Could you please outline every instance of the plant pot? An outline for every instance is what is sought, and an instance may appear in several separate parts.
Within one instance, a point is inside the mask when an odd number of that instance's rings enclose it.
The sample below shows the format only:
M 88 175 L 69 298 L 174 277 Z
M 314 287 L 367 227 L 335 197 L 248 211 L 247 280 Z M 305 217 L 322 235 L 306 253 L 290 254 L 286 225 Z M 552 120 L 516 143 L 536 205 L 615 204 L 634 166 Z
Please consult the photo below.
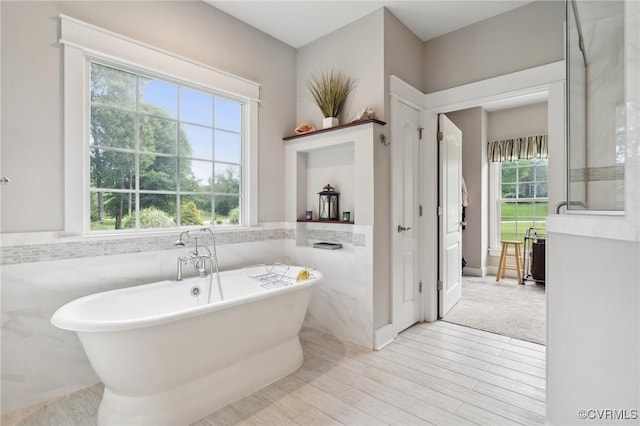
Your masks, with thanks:
M 323 128 L 329 128 L 333 127 L 338 126 L 339 123 L 337 118 L 335 117 L 325 117 L 323 120 Z

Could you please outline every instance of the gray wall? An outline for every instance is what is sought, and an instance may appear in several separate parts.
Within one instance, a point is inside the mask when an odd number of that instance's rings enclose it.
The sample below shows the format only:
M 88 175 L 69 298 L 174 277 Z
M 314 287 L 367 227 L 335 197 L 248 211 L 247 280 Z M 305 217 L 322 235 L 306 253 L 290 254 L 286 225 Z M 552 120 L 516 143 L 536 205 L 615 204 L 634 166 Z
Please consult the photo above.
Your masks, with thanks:
M 535 135 L 546 134 L 548 130 L 548 113 L 547 102 L 543 102 L 524 106 L 488 112 L 487 135 L 487 140 L 491 141 L 510 138 Z
M 313 101 L 305 85 L 311 76 L 320 72 L 333 69 L 354 79 L 355 85 L 339 118 L 341 124 L 352 120 L 353 116 L 366 106 L 370 106 L 376 111 L 378 118 L 384 118 L 384 98 L 383 71 L 384 61 L 383 38 L 383 9 L 379 9 L 361 19 L 298 49 L 297 56 L 297 123 L 309 123 L 318 128 L 322 127 L 322 114 Z
M 423 82 L 424 70 L 423 53 L 424 43 L 389 11 L 385 8 L 384 13 L 384 75 L 385 111 L 390 112 L 389 83 L 389 76 L 394 75 L 420 91 L 423 91 Z M 388 113 L 386 119 L 389 120 Z
M 356 83 L 355 89 L 350 96 L 340 117 L 340 123 L 348 122 L 367 105 L 375 109 L 378 119 L 388 121 L 389 103 L 388 99 L 389 75 L 395 75 L 418 89 L 422 89 L 424 43 L 392 14 L 387 9 L 381 8 L 359 20 L 298 49 L 297 58 L 297 123 L 308 122 L 319 128 L 323 117 L 307 91 L 306 83 L 312 75 L 324 70 L 335 69 L 354 79 Z
M 263 222 L 283 220 L 284 153 L 281 138 L 295 128 L 295 50 L 267 35 L 201 2 L 52 2 L 22 2 L 2 1 L 1 33 L 2 53 L 2 173 L 13 181 L 2 189 L 2 232 L 59 231 L 63 229 L 64 208 L 63 151 L 62 47 L 56 42 L 59 36 L 57 14 L 62 13 L 191 59 L 260 83 L 261 97 L 259 128 L 259 220 Z
M 514 10 L 431 40 L 424 44 L 424 91 L 429 93 L 549 63 L 564 60 L 563 33 L 565 14 L 563 1 L 537 1 Z
M 481 107 L 468 109 L 445 114 L 462 132 L 462 172 L 469 195 L 465 218 L 467 223 L 466 229 L 462 233 L 462 252 L 467 262 L 467 271 L 472 269 L 479 270 L 473 275 L 481 275 L 486 265 L 488 242 L 487 237 L 488 211 L 487 206 L 488 192 L 488 168 L 486 150 L 486 113 Z

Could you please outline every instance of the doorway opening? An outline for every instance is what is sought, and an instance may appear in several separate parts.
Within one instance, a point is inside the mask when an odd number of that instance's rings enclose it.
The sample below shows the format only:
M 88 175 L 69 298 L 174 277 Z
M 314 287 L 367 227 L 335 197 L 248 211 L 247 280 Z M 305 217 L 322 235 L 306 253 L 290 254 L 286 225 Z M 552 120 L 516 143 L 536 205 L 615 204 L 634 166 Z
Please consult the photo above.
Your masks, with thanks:
M 554 63 L 425 95 L 393 75 L 390 80 L 391 97 L 392 137 L 396 146 L 400 144 L 400 116 L 394 108 L 403 103 L 407 103 L 420 111 L 419 135 L 420 135 L 418 190 L 417 205 L 413 208 L 417 213 L 415 234 L 416 246 L 415 256 L 417 267 L 416 273 L 419 305 L 417 321 L 433 322 L 446 315 L 446 311 L 438 310 L 444 305 L 442 298 L 445 294 L 455 295 L 455 291 L 447 293 L 440 274 L 443 269 L 439 264 L 439 254 L 438 213 L 441 208 L 439 204 L 438 171 L 439 160 L 437 147 L 438 115 L 477 108 L 485 111 L 479 118 L 486 121 L 486 111 L 493 107 L 512 108 L 547 101 L 549 152 L 548 181 L 554 183 L 548 187 L 548 205 L 555 205 L 566 198 L 565 153 L 564 149 L 565 135 L 565 70 L 564 61 Z M 482 277 L 495 272 L 498 266 L 490 263 L 488 219 L 477 229 L 479 233 L 481 263 L 474 267 L 480 270 L 475 275 Z M 402 299 L 393 295 L 393 334 L 397 335 L 403 328 L 396 325 L 396 312 L 402 309 Z M 405 232 L 394 232 L 397 225 L 406 226 L 401 214 L 394 211 L 392 217 L 393 235 L 405 237 Z M 480 143 L 472 146 L 477 150 L 476 155 L 488 164 L 486 146 Z M 405 281 L 393 278 L 393 292 L 410 288 Z M 477 182 L 488 186 L 488 166 L 484 165 L 484 172 Z M 400 242 L 395 241 L 391 249 L 394 254 L 402 253 Z M 392 161 L 394 176 L 405 170 Z M 488 210 L 489 202 L 485 196 L 478 206 Z M 465 275 L 471 275 L 473 265 L 469 263 L 465 269 Z M 452 299 L 445 304 L 454 307 L 458 300 Z M 394 261 L 394 270 L 402 270 L 398 262 Z M 400 187 L 393 185 L 394 198 Z M 471 178 L 465 176 L 468 187 Z M 405 290 L 403 294 L 416 294 Z M 394 182 L 401 181 L 398 176 Z
M 510 98 L 497 105 L 479 106 L 451 112 L 445 114 L 462 133 L 462 143 L 460 167 L 463 185 L 449 189 L 461 192 L 457 214 L 460 219 L 462 256 L 458 259 L 462 272 L 460 296 L 450 309 L 439 309 L 439 318 L 449 322 L 541 344 L 545 344 L 546 297 L 544 283 L 544 253 L 534 252 L 544 241 L 549 185 L 547 141 L 548 127 L 548 100 L 535 97 L 530 100 L 521 100 L 517 106 Z M 445 256 L 448 251 L 440 245 L 440 255 Z M 449 167 L 441 158 L 439 168 Z M 537 141 L 540 149 L 534 149 Z

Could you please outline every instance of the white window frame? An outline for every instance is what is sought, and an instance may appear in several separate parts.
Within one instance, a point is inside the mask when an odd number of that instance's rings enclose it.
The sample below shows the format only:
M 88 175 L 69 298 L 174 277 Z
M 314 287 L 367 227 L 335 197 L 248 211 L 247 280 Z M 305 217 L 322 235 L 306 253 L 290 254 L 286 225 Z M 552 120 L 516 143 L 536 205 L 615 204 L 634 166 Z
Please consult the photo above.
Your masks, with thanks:
M 241 197 L 242 213 L 241 223 L 251 227 L 258 224 L 257 202 L 258 198 L 258 110 L 260 85 L 256 83 L 190 60 L 64 15 L 59 15 L 61 26 L 60 43 L 64 45 L 64 148 L 65 170 L 65 216 L 64 233 L 66 237 L 89 234 L 90 223 L 89 170 L 89 128 L 90 101 L 88 95 L 90 74 L 89 69 L 91 60 L 97 60 L 145 73 L 187 83 L 192 86 L 226 95 L 243 103 L 243 124 L 242 193 Z M 135 232 L 141 234 L 150 232 L 142 230 Z
M 501 200 L 500 196 L 501 192 L 501 162 L 489 162 L 489 195 L 490 199 L 489 208 L 489 218 L 490 222 L 489 231 L 489 254 L 493 256 L 500 256 L 501 251 L 500 236 L 501 223 L 500 208 Z M 540 201 L 545 198 L 523 198 L 516 201 Z M 547 195 L 546 199 L 549 203 L 549 198 Z

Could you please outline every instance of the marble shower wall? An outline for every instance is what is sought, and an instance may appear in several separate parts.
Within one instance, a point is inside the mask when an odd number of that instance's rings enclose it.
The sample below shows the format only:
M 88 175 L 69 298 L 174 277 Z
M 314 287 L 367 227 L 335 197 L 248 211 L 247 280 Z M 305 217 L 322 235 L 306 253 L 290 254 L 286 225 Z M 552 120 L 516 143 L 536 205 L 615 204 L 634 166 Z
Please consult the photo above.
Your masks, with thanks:
M 577 2 L 581 20 L 588 65 L 586 75 L 586 128 L 580 121 L 585 114 L 578 109 L 580 102 L 584 100 L 579 90 L 584 78 L 576 67 L 570 71 L 571 108 L 570 177 L 570 195 L 572 201 L 585 201 L 589 209 L 600 210 L 624 210 L 625 109 L 624 90 L 624 4 L 620 1 L 597 1 L 595 2 Z M 575 55 L 581 55 L 577 47 L 577 34 L 570 28 L 570 37 L 572 41 L 569 54 L 572 64 L 578 61 Z M 586 136 L 586 150 L 583 142 Z
M 586 26 L 585 42 L 590 61 L 588 75 L 589 93 L 587 107 L 589 114 L 588 136 L 587 193 L 590 208 L 608 210 L 624 210 L 624 150 L 624 114 L 624 26 L 623 5 L 619 2 L 612 2 L 610 7 L 615 9 L 614 16 L 591 23 Z
M 570 167 L 569 186 L 569 200 L 587 203 L 587 186 L 585 178 L 585 173 L 587 166 L 586 127 L 587 123 L 586 112 L 586 69 L 582 53 L 578 47 L 579 34 L 573 8 L 568 7 L 568 40 L 570 47 L 567 52 L 568 74 L 569 99 L 568 103 L 569 111 L 568 117 L 569 123 L 570 139 L 568 154 Z

